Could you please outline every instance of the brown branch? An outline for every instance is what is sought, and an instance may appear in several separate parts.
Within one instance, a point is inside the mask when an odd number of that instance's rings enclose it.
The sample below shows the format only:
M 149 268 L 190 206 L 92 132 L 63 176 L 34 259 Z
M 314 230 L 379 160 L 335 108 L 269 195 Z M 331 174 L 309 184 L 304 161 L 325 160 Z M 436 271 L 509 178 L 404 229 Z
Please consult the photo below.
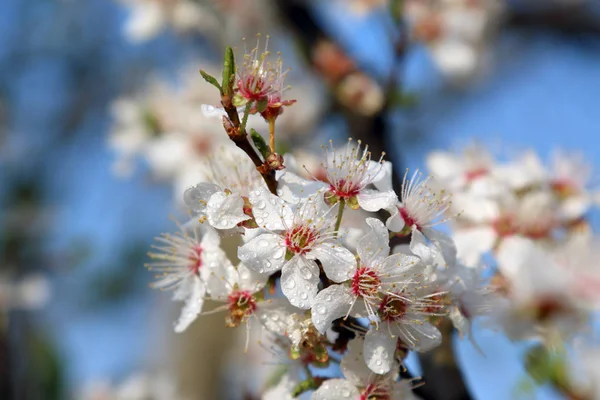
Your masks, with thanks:
M 237 109 L 233 104 L 229 95 L 223 95 L 221 102 L 228 117 L 223 116 L 223 125 L 229 137 L 239 149 L 245 152 L 252 161 L 263 178 L 270 192 L 277 195 L 277 182 L 275 176 L 275 170 L 272 169 L 267 161 L 262 159 L 250 142 L 245 128 L 240 121 Z

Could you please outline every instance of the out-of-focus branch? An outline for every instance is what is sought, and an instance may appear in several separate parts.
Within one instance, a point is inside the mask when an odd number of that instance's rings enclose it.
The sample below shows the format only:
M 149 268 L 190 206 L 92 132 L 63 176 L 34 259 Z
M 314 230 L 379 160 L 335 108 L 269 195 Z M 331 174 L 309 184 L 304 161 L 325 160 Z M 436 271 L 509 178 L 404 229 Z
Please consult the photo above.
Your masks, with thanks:
M 452 322 L 445 318 L 439 327 L 442 334 L 442 344 L 431 351 L 420 355 L 419 359 L 423 373 L 425 384 L 417 389 L 416 394 L 420 396 L 423 400 L 470 400 L 471 396 L 465 383 L 461 372 L 455 358 L 452 342 L 453 332 Z
M 393 137 L 393 129 L 387 121 L 387 115 L 392 98 L 369 76 L 358 68 L 355 63 L 325 30 L 320 27 L 310 8 L 305 2 L 291 0 L 289 1 L 273 1 L 273 6 L 277 8 L 286 24 L 294 33 L 304 55 L 313 68 L 327 83 L 333 99 L 332 109 L 339 112 L 344 118 L 347 124 L 350 136 L 369 145 L 370 150 L 375 158 L 384 152 L 388 154 L 388 159 L 392 159 L 401 164 L 400 157 L 386 141 Z M 394 188 L 399 190 L 400 182 L 396 174 L 394 174 Z
M 524 27 L 543 28 L 567 34 L 600 34 L 600 15 L 589 10 L 590 6 L 587 2 L 582 3 L 554 5 L 554 6 L 547 5 L 542 9 L 537 9 L 533 10 L 522 7 L 522 9 L 510 9 L 507 20 L 508 27 Z
M 344 92 L 344 85 L 354 84 L 358 86 L 363 82 L 374 82 L 364 72 L 360 71 L 355 64 L 325 31 L 321 29 L 305 3 L 295 1 L 277 2 L 273 3 L 280 11 L 283 18 L 295 32 L 304 53 L 315 70 L 320 73 L 324 80 L 328 83 L 334 99 L 334 108 L 340 111 L 348 125 L 350 135 L 368 143 L 374 156 L 380 154 L 386 149 L 391 149 L 390 158 L 394 160 L 397 167 L 400 162 L 400 155 L 396 153 L 391 141 L 394 135 L 393 128 L 387 121 L 387 114 L 393 106 L 393 99 L 400 85 L 398 80 L 400 73 L 397 68 L 401 65 L 407 47 L 406 38 L 402 30 L 403 26 L 399 23 L 398 39 L 393 43 L 396 54 L 395 66 L 386 87 L 382 103 L 378 110 L 371 114 L 362 112 L 356 107 L 367 93 L 355 92 L 355 103 L 344 101 L 343 96 L 352 98 L 352 93 Z M 446 321 L 442 327 L 443 343 L 439 348 L 421 357 L 421 362 L 426 384 L 416 388 L 414 392 L 424 400 L 467 400 L 471 398 L 454 357 L 452 347 L 452 324 Z M 393 180 L 395 191 L 400 192 L 400 181 L 396 172 Z

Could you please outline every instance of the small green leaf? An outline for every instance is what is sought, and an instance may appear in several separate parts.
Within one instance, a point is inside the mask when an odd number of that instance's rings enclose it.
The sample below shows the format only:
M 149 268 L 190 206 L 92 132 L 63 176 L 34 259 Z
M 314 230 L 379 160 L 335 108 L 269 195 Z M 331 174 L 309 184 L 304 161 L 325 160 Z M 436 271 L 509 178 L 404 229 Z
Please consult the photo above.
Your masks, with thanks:
M 229 45 L 226 49 L 224 59 L 224 63 L 222 75 L 222 81 L 221 85 L 222 89 L 222 94 L 229 95 L 233 92 L 233 86 L 235 71 L 235 62 L 233 50 Z
M 204 71 L 200 69 L 200 73 L 205 80 L 205 81 L 209 83 L 218 89 L 221 94 L 222 92 L 222 90 L 221 86 L 215 78 Z
M 237 107 L 241 107 L 247 104 L 248 102 L 248 100 L 238 94 L 237 94 L 233 96 L 232 102 L 233 106 Z
M 308 391 L 313 390 L 318 388 L 318 384 L 314 379 L 310 378 L 301 382 L 296 386 L 292 392 L 292 397 L 297 397 L 301 394 Z
M 265 99 L 258 101 L 256 107 L 257 105 L 257 111 L 260 113 L 266 110 L 266 109 L 268 105 L 268 100 L 266 97 Z
M 250 132 L 252 140 L 254 144 L 266 161 L 267 158 L 271 153 L 270 149 L 266 143 L 263 137 L 255 130 L 250 128 Z

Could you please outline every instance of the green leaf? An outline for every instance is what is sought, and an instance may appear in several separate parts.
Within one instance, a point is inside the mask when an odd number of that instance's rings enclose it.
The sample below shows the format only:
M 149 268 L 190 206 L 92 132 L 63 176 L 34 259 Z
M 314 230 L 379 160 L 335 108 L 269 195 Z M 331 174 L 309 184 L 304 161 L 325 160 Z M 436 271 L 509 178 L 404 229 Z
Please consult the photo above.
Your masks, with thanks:
M 268 105 L 268 99 L 264 99 L 257 102 L 257 110 L 260 114 L 261 113 L 266 110 L 266 109 Z
M 317 389 L 318 388 L 318 384 L 314 379 L 310 378 L 299 383 L 294 389 L 292 393 L 292 397 L 297 397 L 301 394 L 308 391 Z
M 224 63 L 222 75 L 222 81 L 221 85 L 222 89 L 222 94 L 229 95 L 233 92 L 233 86 L 235 71 L 235 62 L 233 50 L 229 45 L 226 49 L 224 59 Z
M 239 94 L 234 95 L 232 101 L 233 106 L 237 107 L 241 107 L 247 104 L 248 102 L 248 100 L 240 95 Z
M 266 161 L 267 158 L 271 153 L 269 146 L 266 143 L 264 139 L 256 130 L 250 128 L 250 132 L 252 140 L 254 144 Z
M 223 93 L 221 86 L 215 78 L 204 71 L 200 69 L 200 73 L 205 80 L 205 81 L 209 83 L 218 89 L 221 94 Z

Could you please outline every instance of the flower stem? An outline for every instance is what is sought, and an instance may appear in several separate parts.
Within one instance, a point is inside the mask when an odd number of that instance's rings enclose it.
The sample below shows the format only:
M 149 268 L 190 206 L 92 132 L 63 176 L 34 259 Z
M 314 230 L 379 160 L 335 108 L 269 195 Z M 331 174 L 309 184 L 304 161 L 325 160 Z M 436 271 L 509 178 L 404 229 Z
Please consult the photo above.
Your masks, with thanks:
M 334 235 L 337 237 L 338 232 L 340 228 L 344 211 L 345 206 L 345 202 L 342 198 L 339 203 L 339 207 L 335 226 L 335 230 Z
M 270 141 L 269 143 L 271 152 L 274 153 L 275 151 L 275 120 L 276 119 L 273 118 L 269 119 L 269 127 Z
M 250 112 L 251 107 L 252 105 L 252 101 L 249 101 L 246 105 L 244 109 L 244 113 L 242 119 L 242 121 L 240 127 L 240 132 L 245 132 L 245 130 Z

